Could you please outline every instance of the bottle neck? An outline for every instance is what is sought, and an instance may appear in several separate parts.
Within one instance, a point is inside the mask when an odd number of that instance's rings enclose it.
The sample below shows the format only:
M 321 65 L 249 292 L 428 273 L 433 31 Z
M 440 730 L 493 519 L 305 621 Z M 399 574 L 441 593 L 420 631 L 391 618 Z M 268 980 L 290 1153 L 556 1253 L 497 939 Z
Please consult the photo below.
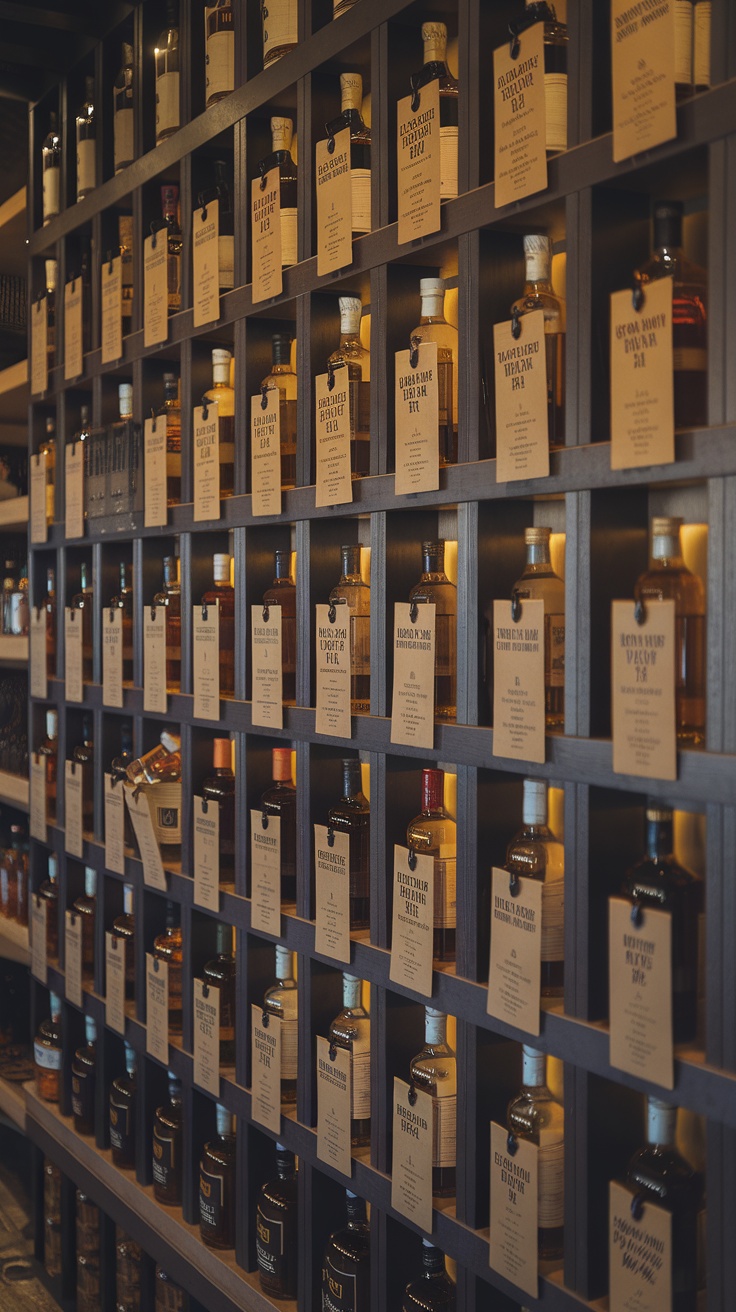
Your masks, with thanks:
M 444 799 L 444 772 L 436 770 L 424 770 L 422 778 L 422 812 L 442 812 Z
M 343 974 L 343 1004 L 344 1008 L 352 1010 L 357 1009 L 361 1004 L 361 987 L 362 981 L 358 978 Z
M 650 1145 L 670 1146 L 674 1144 L 676 1135 L 676 1128 L 677 1108 L 651 1098 L 647 1101 L 647 1140 Z
M 358 760 L 343 761 L 343 789 L 342 796 L 343 800 L 349 800 L 361 794 L 362 788 L 361 766 Z
M 444 549 L 423 549 L 423 573 L 426 575 L 444 575 L 445 571 L 444 564 Z
M 547 565 L 551 566 L 550 548 L 549 539 L 543 542 L 539 541 L 526 544 L 526 562 L 527 566 Z
M 295 1160 L 293 1154 L 285 1150 L 277 1152 L 276 1159 L 276 1168 L 278 1179 L 289 1180 L 294 1179 L 296 1174 L 295 1165 Z
M 654 216 L 654 247 L 657 252 L 663 252 L 668 251 L 673 255 L 680 253 L 682 249 L 682 216 L 678 214 L 663 214 Z
M 533 285 L 551 287 L 551 261 L 549 251 L 543 252 L 529 252 L 525 253 L 526 271 L 526 282 Z
M 365 1200 L 356 1196 L 349 1191 L 346 1191 L 346 1209 L 349 1226 L 365 1225 L 367 1222 L 367 1213 Z
M 422 1255 L 423 1275 L 427 1278 L 432 1278 L 445 1272 L 445 1261 L 443 1253 L 435 1247 L 424 1242 Z
M 673 849 L 673 820 L 669 819 L 647 819 L 646 826 L 646 848 L 649 859 L 656 862 L 672 855 Z
M 277 551 L 275 555 L 275 580 L 290 580 L 290 552 L 285 552 Z
M 361 582 L 360 567 L 360 553 L 361 549 L 358 545 L 357 547 L 342 547 L 342 572 L 341 583 L 354 582 Z
M 229 386 L 230 372 L 230 360 L 226 362 L 221 362 L 213 363 L 213 386 Z
M 432 1046 L 446 1045 L 446 1036 L 447 1020 L 445 1015 L 431 1012 L 428 1008 L 425 1011 L 425 1043 Z
M 655 561 L 667 561 L 673 564 L 683 564 L 682 555 L 679 536 L 679 534 L 657 535 L 653 537 L 652 546 L 652 556 Z
M 523 797 L 522 820 L 524 827 L 546 827 L 548 818 L 547 805 L 547 793 L 545 784 L 534 781 L 524 780 Z
M 539 1088 L 546 1086 L 546 1058 L 544 1054 L 524 1046 L 522 1060 L 522 1083 L 525 1088 Z
M 444 292 L 421 293 L 421 323 L 432 321 L 445 321 L 444 314 Z

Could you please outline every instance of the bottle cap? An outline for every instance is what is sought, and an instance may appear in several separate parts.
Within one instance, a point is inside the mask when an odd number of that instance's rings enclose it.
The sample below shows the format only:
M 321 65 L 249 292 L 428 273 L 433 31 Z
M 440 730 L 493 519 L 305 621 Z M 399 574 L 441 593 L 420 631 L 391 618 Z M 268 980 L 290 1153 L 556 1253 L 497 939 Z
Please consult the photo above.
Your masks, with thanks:
M 523 247 L 525 254 L 542 254 L 551 255 L 551 240 L 547 235 L 539 234 L 528 234 L 523 237 Z
M 125 1064 L 127 1075 L 132 1076 L 135 1074 L 137 1066 L 137 1055 L 135 1049 L 126 1041 L 124 1041 L 125 1057 Z
M 444 798 L 444 771 L 432 768 L 424 768 L 422 772 L 422 810 L 437 810 L 443 806 Z
M 53 992 L 49 992 L 49 1001 L 50 1015 L 54 1018 L 60 1016 L 61 1012 L 61 1004 L 59 996 Z
M 97 1034 L 97 1029 L 95 1019 L 90 1015 L 85 1015 L 85 1035 L 88 1043 L 92 1044 L 96 1042 Z
M 134 891 L 132 885 L 126 883 L 123 887 L 123 903 L 124 913 L 128 915 L 133 915 L 134 899 Z
M 425 1018 L 434 1020 L 443 1019 L 445 1018 L 445 1014 L 436 1008 L 425 1006 Z
M 279 579 L 290 577 L 291 554 L 290 548 L 277 548 L 274 554 L 275 572 L 275 577 Z
M 522 820 L 524 825 L 546 825 L 548 812 L 547 801 L 547 786 L 545 780 L 524 779 L 523 786 Z
M 86 897 L 96 897 L 96 887 L 97 873 L 92 867 L 85 867 L 84 884 Z
M 526 545 L 548 544 L 551 536 L 552 531 L 550 527 L 534 527 L 525 528 L 524 535 Z
M 215 582 L 230 582 L 230 564 L 231 558 L 228 553 L 215 553 L 213 560 L 213 577 Z
M 125 418 L 132 416 L 133 404 L 133 388 L 131 383 L 123 383 L 118 386 L 119 407 L 120 417 Z
M 163 374 L 163 380 L 165 387 L 169 387 L 175 384 L 178 386 L 178 376 L 174 372 L 168 371 Z
M 291 748 L 278 747 L 272 749 L 272 779 L 275 781 L 287 781 L 291 782 L 292 776 L 292 753 Z
M 550 276 L 552 252 L 551 240 L 548 236 L 541 234 L 527 234 L 523 239 L 526 267 L 526 276 L 529 281 L 548 281 Z
M 54 852 L 50 852 L 48 858 L 48 876 L 52 883 L 56 881 L 58 877 L 58 855 Z
M 48 737 L 53 738 L 57 737 L 58 727 L 58 712 L 55 710 L 48 710 L 46 713 L 46 733 Z
M 673 810 L 657 801 L 648 801 L 646 808 L 646 817 L 647 821 L 655 823 L 671 823 L 673 818 Z
M 344 575 L 358 575 L 360 572 L 360 567 L 362 544 L 359 543 L 354 545 L 344 545 L 341 547 L 342 569 Z
M 362 303 L 359 297 L 353 296 L 340 296 L 339 305 L 342 333 L 358 333 L 360 321 L 362 311 Z
M 355 757 L 342 759 L 343 785 L 343 793 L 345 797 L 350 797 L 361 791 L 362 780 L 361 765 L 360 760 Z
M 420 297 L 444 297 L 445 287 L 445 283 L 443 278 L 422 278 L 420 281 Z
M 168 217 L 175 213 L 178 204 L 179 194 L 179 189 L 177 185 L 172 184 L 168 184 L 161 187 L 161 199 L 163 216 Z
M 224 1136 L 233 1134 L 234 1130 L 235 1117 L 227 1108 L 218 1103 L 216 1106 L 216 1126 L 218 1135 Z
M 219 921 L 217 925 L 216 944 L 218 955 L 233 955 L 234 928 L 232 925 Z
M 275 947 L 275 970 L 276 978 L 280 980 L 287 980 L 293 978 L 293 972 L 292 953 L 289 948 L 278 943 Z
M 652 518 L 651 527 L 652 537 L 677 537 L 684 521 L 682 517 L 670 517 L 658 516 Z
M 122 42 L 122 65 L 125 67 L 133 64 L 133 48 L 131 44 L 126 42 Z
M 165 730 L 160 733 L 160 742 L 167 752 L 172 753 L 178 752 L 181 747 L 181 737 L 169 731 Z
M 80 406 L 80 425 L 83 430 L 89 424 L 89 409 L 88 405 L 84 404 Z
M 232 760 L 231 741 L 229 738 L 215 738 L 213 742 L 213 768 L 218 769 L 230 769 Z
M 340 74 L 341 100 L 341 106 L 342 110 L 353 108 L 360 109 L 362 104 L 362 76 L 358 73 L 352 72 Z
M 230 351 L 224 348 L 214 348 L 212 351 L 212 361 L 213 367 L 229 365 L 232 355 Z
M 423 23 L 421 31 L 422 40 L 425 45 L 440 46 L 444 49 L 447 39 L 447 28 L 444 23 L 432 21 Z
M 182 1082 L 180 1078 L 175 1075 L 172 1071 L 168 1071 L 168 1080 L 169 1096 L 172 1098 L 176 1096 L 180 1096 L 182 1091 Z
M 290 150 L 292 142 L 293 132 L 293 121 L 291 118 L 279 117 L 271 117 L 272 147 L 274 151 L 279 150 Z
M 47 416 L 45 423 L 45 427 L 47 435 L 53 435 L 55 432 L 55 419 L 51 416 Z
M 275 365 L 289 365 L 291 360 L 291 353 L 292 337 L 286 333 L 275 333 L 272 338 L 272 363 Z
M 45 262 L 45 278 L 47 291 L 55 290 L 57 283 L 57 261 L 54 259 L 47 259 Z

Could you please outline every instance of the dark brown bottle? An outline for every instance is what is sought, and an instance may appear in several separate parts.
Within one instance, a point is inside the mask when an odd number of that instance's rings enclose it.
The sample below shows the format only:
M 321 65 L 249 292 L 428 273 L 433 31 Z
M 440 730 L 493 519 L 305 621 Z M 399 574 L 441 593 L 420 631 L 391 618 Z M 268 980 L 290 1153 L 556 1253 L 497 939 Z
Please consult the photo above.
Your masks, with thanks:
M 278 816 L 280 820 L 281 888 L 281 903 L 296 903 L 296 790 L 292 782 L 291 748 L 272 748 L 272 773 L 273 785 L 264 792 L 261 799 L 261 808 L 265 816 Z
M 166 675 L 167 691 L 178 692 L 180 687 L 181 669 L 181 603 L 180 562 L 177 556 L 166 556 L 163 560 L 163 589 L 153 597 L 153 606 L 164 606 L 166 614 Z
M 59 897 L 58 874 L 58 858 L 56 852 L 48 852 L 48 878 L 41 883 L 38 889 L 38 897 L 45 900 L 47 904 L 46 917 L 46 954 L 48 960 L 55 961 L 59 954 Z
M 294 1154 L 280 1144 L 276 1144 L 276 1177 L 261 1187 L 257 1209 L 256 1253 L 260 1284 L 264 1293 L 275 1299 L 295 1298 L 297 1292 L 298 1214 L 296 1169 Z
M 93 680 L 93 595 L 92 585 L 88 580 L 90 572 L 85 561 L 80 564 L 80 591 L 72 597 L 70 605 L 71 610 L 80 612 L 77 623 L 81 617 L 82 627 L 82 678 L 84 683 L 91 684 Z
M 365 1201 L 346 1189 L 347 1226 L 331 1235 L 327 1243 L 322 1268 L 322 1312 L 367 1312 L 370 1307 L 370 1229 L 367 1218 Z
M 217 1249 L 234 1249 L 235 1203 L 235 1170 L 236 1158 L 235 1117 L 223 1106 L 217 1103 L 216 1110 L 217 1137 L 204 1145 L 200 1166 L 199 1195 L 199 1221 L 201 1238 L 207 1246 Z
M 202 786 L 202 797 L 209 802 L 216 802 L 218 809 L 219 871 L 220 883 L 233 883 L 235 876 L 235 778 L 232 768 L 232 747 L 230 738 L 216 738 L 213 742 L 213 775 L 205 780 Z
M 85 1019 L 86 1044 L 77 1049 L 71 1065 L 71 1096 L 74 1127 L 79 1134 L 94 1135 L 95 1125 L 96 1048 L 96 1025 L 93 1017 L 87 1015 Z
M 110 1142 L 113 1164 L 122 1169 L 133 1169 L 135 1165 L 135 1135 L 137 1092 L 137 1053 L 127 1041 L 124 1045 L 126 1073 L 114 1079 L 111 1085 L 109 1097 L 109 1128 Z
M 455 1312 L 456 1304 L 456 1286 L 446 1271 L 444 1254 L 427 1239 L 423 1237 L 422 1260 L 423 1268 L 422 1275 L 410 1282 L 406 1287 L 402 1303 L 402 1312 Z
M 134 893 L 133 886 L 129 884 L 124 884 L 123 891 L 123 914 L 115 918 L 113 923 L 112 934 L 122 941 L 125 954 L 125 994 L 126 1000 L 133 1001 L 135 997 L 135 940 Z
M 370 878 L 370 810 L 368 801 L 362 791 L 361 764 L 359 758 L 347 758 L 342 761 L 343 783 L 341 800 L 328 810 L 327 826 L 348 835 L 350 845 L 349 866 L 350 896 L 350 931 L 367 928 L 369 924 Z
M 217 955 L 206 963 L 203 969 L 203 977 L 206 982 L 219 990 L 220 1024 L 220 1065 L 233 1065 L 235 1061 L 236 1011 L 236 965 L 233 950 L 233 929 L 231 925 L 219 922 L 217 928 Z
M 92 716 L 85 713 L 82 724 L 82 743 L 75 747 L 72 754 L 72 759 L 82 766 L 82 825 L 85 832 L 90 834 L 94 833 L 94 745 L 92 735 Z
M 182 1082 L 169 1071 L 169 1102 L 156 1109 L 153 1130 L 153 1192 L 158 1202 L 180 1207 L 182 1195 Z
M 234 692 L 234 591 L 230 579 L 230 556 L 226 553 L 215 553 L 213 561 L 213 587 L 202 596 L 202 606 L 219 605 L 219 650 L 220 696 L 233 698 Z
M 95 940 L 96 896 L 97 873 L 92 867 L 85 867 L 84 882 L 84 894 L 74 900 L 73 909 L 82 917 L 82 966 L 83 974 L 89 977 L 94 974 Z
M 288 549 L 277 549 L 275 553 L 275 575 L 272 585 L 264 592 L 263 599 L 264 607 L 276 605 L 281 607 L 281 640 L 283 705 L 294 705 L 296 701 L 296 657 L 297 643 L 296 620 L 296 587 L 290 576 L 290 562 L 291 554 Z
M 38 754 L 45 763 L 45 772 L 46 816 L 49 824 L 55 824 L 57 812 L 57 780 L 58 758 L 58 711 L 54 709 L 46 711 L 46 735 L 38 749 Z
M 56 617 L 57 609 L 56 605 L 55 572 L 53 568 L 48 568 L 47 573 L 47 579 L 46 596 L 43 603 L 46 619 L 46 644 L 47 666 L 47 678 L 54 678 L 56 673 Z
M 132 686 L 134 681 L 133 668 L 133 590 L 128 581 L 128 568 L 125 562 L 120 562 L 119 571 L 120 582 L 118 592 L 111 600 L 109 604 L 111 610 L 119 609 L 122 613 L 123 678 L 123 683 Z

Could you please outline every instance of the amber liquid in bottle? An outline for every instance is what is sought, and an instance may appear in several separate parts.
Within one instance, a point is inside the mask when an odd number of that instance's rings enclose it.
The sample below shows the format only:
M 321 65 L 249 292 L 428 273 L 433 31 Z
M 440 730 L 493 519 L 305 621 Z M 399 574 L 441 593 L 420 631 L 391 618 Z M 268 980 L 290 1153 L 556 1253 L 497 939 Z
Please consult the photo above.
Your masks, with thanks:
M 561 997 L 563 993 L 564 975 L 564 845 L 557 840 L 547 823 L 547 784 L 543 781 L 525 779 L 523 785 L 523 804 L 522 827 L 507 846 L 505 868 L 514 875 L 543 881 L 542 905 L 541 996 Z
M 262 1185 L 258 1200 L 256 1224 L 256 1245 L 258 1272 L 261 1288 L 266 1295 L 279 1300 L 296 1297 L 297 1288 L 298 1220 L 297 1182 L 294 1155 L 278 1143 L 276 1149 L 276 1178 Z
M 217 929 L 217 955 L 206 963 L 203 969 L 203 979 L 209 985 L 218 989 L 220 1013 L 219 1017 L 220 1065 L 232 1066 L 235 1062 L 236 1024 L 236 964 L 233 949 L 233 926 L 219 922 Z
M 544 336 L 547 390 L 548 437 L 550 446 L 563 445 L 565 441 L 564 410 L 566 360 L 565 355 L 566 330 L 565 303 L 553 290 L 551 279 L 552 249 L 550 239 L 544 235 L 531 234 L 523 238 L 526 267 L 526 278 L 523 296 L 511 305 L 511 315 L 519 317 L 541 310 L 544 317 Z
M 359 297 L 343 296 L 339 298 L 340 318 L 340 342 L 337 348 L 328 358 L 328 372 L 345 365 L 347 369 L 350 426 L 351 477 L 356 478 L 367 476 L 370 471 L 370 352 L 363 347 L 360 337 L 362 305 Z
M 508 25 L 511 32 L 518 33 L 539 22 L 543 22 L 545 116 L 546 128 L 546 152 L 548 156 L 567 149 L 567 90 L 568 34 L 567 24 L 558 20 L 554 5 L 542 0 L 526 0 L 526 8 L 519 20 Z
M 38 749 L 38 754 L 42 759 L 45 765 L 45 778 L 46 812 L 47 822 L 52 825 L 56 823 L 57 805 L 58 725 L 58 711 L 49 709 L 46 713 L 46 735 Z
M 213 386 L 204 394 L 207 401 L 217 404 L 219 436 L 219 463 L 220 497 L 225 498 L 232 496 L 234 491 L 235 440 L 235 421 L 234 417 L 235 395 L 234 390 L 230 385 L 230 372 L 232 357 L 230 351 L 216 347 L 212 352 Z
M 288 334 L 278 333 L 272 337 L 272 370 L 261 382 L 261 391 L 276 388 L 279 394 L 279 418 L 281 461 L 281 484 L 283 491 L 296 485 L 297 404 L 297 376 L 291 366 L 291 353 L 292 339 Z
M 181 424 L 180 381 L 174 373 L 165 373 L 163 377 L 164 389 L 164 402 L 157 412 L 157 416 L 166 419 L 166 460 L 167 506 L 178 505 L 181 501 Z
M 216 803 L 218 808 L 219 868 L 220 884 L 234 884 L 235 872 L 235 777 L 231 767 L 232 753 L 230 738 L 216 738 L 213 743 L 213 764 L 214 774 L 205 780 L 202 786 L 202 796 L 205 801 Z
M 57 960 L 59 955 L 59 899 L 58 876 L 58 858 L 55 852 L 50 852 L 48 856 L 48 878 L 42 882 L 38 889 L 38 897 L 47 903 L 46 916 L 46 951 L 47 959 L 51 961 Z
M 444 540 L 422 543 L 423 570 L 419 583 L 412 588 L 409 595 L 410 604 L 420 605 L 429 603 L 435 605 L 435 720 L 454 721 L 456 717 L 457 635 L 457 590 L 447 577 L 444 568 Z
M 545 715 L 547 732 L 564 732 L 565 624 L 565 589 L 563 580 L 553 572 L 550 557 L 550 544 L 551 530 L 545 527 L 525 529 L 527 556 L 524 572 L 514 585 L 513 593 L 522 601 L 526 599 L 540 600 L 544 603 Z
M 125 996 L 127 1001 L 135 1001 L 135 922 L 133 909 L 134 905 L 134 891 L 132 885 L 125 884 L 123 891 L 123 914 L 115 918 L 113 923 L 112 934 L 119 942 L 119 947 L 125 952 Z
M 456 951 L 456 823 L 447 813 L 444 806 L 444 771 L 425 768 L 422 772 L 422 810 L 407 826 L 407 845 L 411 851 L 434 858 L 434 903 L 433 960 L 438 961 L 455 961 Z
M 96 871 L 90 867 L 85 867 L 85 893 L 74 900 L 73 909 L 82 917 L 82 966 L 83 974 L 89 978 L 94 975 L 96 903 Z
M 562 1106 L 554 1100 L 546 1082 L 546 1056 L 524 1044 L 523 1057 L 522 1090 L 509 1104 L 507 1111 L 507 1128 L 515 1136 L 538 1145 L 538 1255 L 541 1260 L 557 1260 L 563 1257 L 564 1188 L 564 1114 Z
M 327 817 L 327 827 L 349 835 L 350 931 L 369 928 L 370 880 L 370 810 L 368 801 L 362 791 L 361 764 L 358 758 L 348 758 L 342 761 L 343 780 L 342 799 L 329 809 Z
M 435 1197 L 454 1196 L 456 1189 L 456 1108 L 457 1078 L 455 1054 L 446 1041 L 446 1016 L 433 1008 L 426 1007 L 425 1012 L 425 1041 L 423 1049 L 410 1062 L 410 1077 L 412 1085 L 430 1095 L 433 1101 L 433 1147 L 432 1192 Z
M 458 425 L 458 333 L 456 328 L 445 320 L 444 309 L 445 284 L 443 279 L 426 278 L 420 280 L 421 316 L 419 325 L 410 333 L 411 346 L 415 347 L 425 343 L 434 343 L 437 347 L 437 368 L 439 417 L 438 440 L 440 468 L 457 463 Z
M 134 1049 L 126 1042 L 125 1047 L 125 1074 L 117 1076 L 112 1082 L 109 1097 L 109 1128 L 111 1152 L 113 1162 L 118 1168 L 133 1170 L 135 1165 L 135 1137 L 137 1094 L 137 1057 Z
M 176 924 L 176 913 L 174 903 L 166 901 L 166 926 L 164 932 L 154 938 L 153 957 L 168 964 L 169 1035 L 180 1036 L 182 1032 L 182 962 L 183 956 L 181 927 Z
M 165 607 L 166 655 L 166 675 L 167 691 L 178 692 L 180 688 L 181 668 L 181 589 L 179 575 L 180 565 L 179 558 L 175 556 L 165 556 L 163 562 L 163 589 L 153 597 L 153 603 L 155 607 L 161 606 Z
M 93 1017 L 85 1016 L 86 1044 L 76 1050 L 71 1066 L 71 1095 L 74 1128 L 79 1134 L 92 1135 L 95 1129 L 96 1046 L 96 1026 Z
M 423 44 L 423 65 L 418 74 L 411 76 L 412 93 L 436 80 L 439 84 L 440 114 L 440 197 L 442 201 L 456 198 L 458 194 L 458 113 L 459 85 L 457 80 L 451 73 L 446 62 L 447 26 L 440 22 L 427 22 L 422 25 L 421 33 Z
M 272 748 L 272 771 L 273 785 L 264 791 L 260 803 L 263 815 L 280 817 L 280 824 L 281 904 L 294 904 L 296 900 L 296 790 L 292 782 L 291 748 Z
M 82 743 L 75 747 L 72 754 L 72 759 L 82 768 L 82 818 L 83 830 L 91 835 L 94 831 L 94 744 L 92 738 L 92 718 L 88 713 L 83 716 Z
M 155 1111 L 153 1131 L 153 1193 L 158 1202 L 173 1206 L 181 1205 L 182 1191 L 182 1100 L 181 1082 L 169 1071 L 169 1101 Z
M 226 553 L 216 553 L 213 562 L 213 587 L 202 596 L 202 606 L 218 604 L 219 616 L 219 660 L 220 696 L 232 698 L 234 694 L 234 590 L 230 581 L 230 556 Z
M 275 553 L 275 576 L 272 584 L 263 595 L 263 607 L 277 605 L 281 607 L 281 640 L 283 705 L 296 705 L 296 661 L 297 639 L 296 614 L 296 587 L 290 576 L 290 551 L 286 549 L 277 549 Z
M 343 972 L 343 1008 L 329 1027 L 329 1039 L 331 1044 L 350 1052 L 352 1077 L 351 1142 L 353 1148 L 370 1147 L 371 1088 L 370 1079 L 370 1018 L 361 1001 L 362 981 L 357 977 Z
M 41 1021 L 34 1043 L 34 1068 L 36 1087 L 38 1096 L 49 1102 L 60 1102 L 62 1047 L 61 1014 L 61 1004 L 57 995 L 49 993 L 50 1018 Z
M 110 611 L 118 609 L 122 612 L 123 678 L 123 683 L 132 687 L 134 681 L 133 662 L 133 591 L 128 582 L 128 568 L 125 563 L 120 562 L 120 585 L 118 594 L 110 600 Z
M 294 974 L 293 958 L 290 950 L 277 943 L 275 950 L 275 970 L 277 983 L 265 991 L 263 1003 L 264 1014 L 277 1020 L 281 1027 L 281 1099 L 283 1104 L 290 1105 L 296 1103 L 298 1060 L 298 992 Z
M 217 1137 L 204 1145 L 200 1166 L 199 1189 L 199 1221 L 201 1238 L 208 1247 L 222 1250 L 234 1248 L 235 1206 L 235 1174 L 236 1158 L 235 1117 L 219 1103 L 216 1108 Z
M 331 606 L 344 605 L 348 606 L 350 643 L 351 697 L 351 714 L 370 714 L 370 587 L 361 578 L 361 544 L 341 547 L 342 573 L 338 584 L 330 593 L 328 601 Z
M 272 151 L 259 163 L 258 170 L 261 176 L 268 174 L 274 169 L 278 169 L 280 192 L 280 218 L 282 267 L 289 267 L 297 263 L 298 255 L 297 224 L 297 168 L 291 153 L 293 133 L 293 122 L 291 118 L 273 117 L 270 121 L 272 137 Z

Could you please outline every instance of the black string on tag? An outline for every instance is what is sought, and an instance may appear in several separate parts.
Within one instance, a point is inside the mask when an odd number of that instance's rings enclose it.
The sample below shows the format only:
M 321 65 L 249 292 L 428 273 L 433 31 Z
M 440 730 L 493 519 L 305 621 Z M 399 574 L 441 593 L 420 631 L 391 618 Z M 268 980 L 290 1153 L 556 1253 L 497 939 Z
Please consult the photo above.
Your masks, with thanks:
M 334 134 L 330 132 L 328 125 L 325 125 L 325 130 L 328 134 L 327 145 L 327 149 L 329 154 L 333 154 L 335 150 L 336 143 Z
M 265 810 L 263 810 L 261 818 L 261 825 L 264 831 L 268 829 L 269 825 L 269 817 Z
M 327 843 L 330 848 L 334 847 L 335 839 L 335 833 L 333 827 L 329 826 L 327 829 Z
M 509 893 L 512 898 L 517 897 L 520 891 L 520 883 L 518 875 L 514 872 L 510 872 L 509 881 Z
M 336 623 L 336 608 L 334 603 L 331 603 L 328 609 L 328 619 L 330 623 Z
M 407 863 L 409 867 L 412 871 L 416 868 L 417 862 L 417 854 L 413 848 L 408 848 L 408 854 Z
M 207 623 L 208 617 L 208 609 L 207 604 L 203 602 L 202 604 L 201 613 L 202 620 Z
M 645 295 L 643 285 L 637 281 L 632 288 L 632 304 L 635 311 L 640 312 L 643 307 L 645 300 Z
M 270 1014 L 263 1010 L 262 1017 L 262 1026 L 264 1029 L 268 1029 L 270 1024 Z
M 632 1197 L 630 1208 L 632 1216 L 638 1222 L 642 1217 L 645 1199 L 643 1194 L 639 1192 Z
M 268 172 L 263 163 L 259 167 L 261 175 L 260 188 L 261 192 L 266 189 L 268 176 Z
M 418 605 L 416 601 L 411 601 L 409 609 L 409 615 L 411 623 L 414 624 L 417 622 L 418 616 Z
M 512 592 L 511 601 L 511 614 L 513 621 L 518 623 L 520 621 L 522 613 L 521 599 L 518 588 L 514 588 Z
M 156 608 L 155 604 L 151 604 L 150 611 L 150 617 L 152 622 L 156 621 L 155 620 L 156 612 Z
M 264 623 L 268 623 L 270 614 L 269 606 L 264 603 L 262 611 L 262 616 Z
M 208 814 L 209 804 L 207 798 L 201 798 L 201 810 L 204 815 Z
M 160 963 L 158 958 L 154 957 L 152 962 L 153 968 L 155 973 L 159 973 Z
M 328 360 L 327 367 L 327 380 L 328 391 L 333 391 L 335 384 L 335 368 L 333 363 Z
M 111 248 L 107 253 L 108 262 L 108 274 L 111 276 L 113 272 L 113 256 Z
M 329 1055 L 330 1061 L 335 1062 L 337 1055 L 337 1049 L 333 1042 L 329 1047 Z
M 506 1145 L 509 1153 L 513 1158 L 518 1150 L 518 1142 L 516 1137 L 512 1131 L 508 1132 Z
M 209 403 L 207 398 L 205 394 L 202 399 L 202 419 L 206 422 L 208 418 L 209 410 Z
M 264 382 L 261 386 L 261 409 L 265 411 L 268 407 L 268 401 L 267 392 L 268 390 Z
M 641 597 L 636 600 L 634 608 L 634 618 L 636 623 L 641 626 L 646 622 L 647 616 L 646 605 Z
M 521 334 L 521 322 L 518 308 L 515 305 L 511 313 L 511 333 L 514 340 L 518 340 Z
M 643 921 L 643 910 L 641 904 L 637 901 L 632 905 L 631 912 L 631 921 L 635 928 L 640 928 Z
M 155 434 L 156 431 L 157 419 L 156 413 L 153 407 L 151 407 L 151 414 L 152 420 L 151 431 Z
M 418 367 L 419 357 L 419 352 L 418 348 L 421 343 L 421 339 L 415 335 L 410 336 L 410 346 L 409 361 L 411 369 L 415 369 Z
M 411 109 L 413 113 L 417 113 L 420 107 L 421 100 L 419 88 L 416 75 L 412 75 L 410 83 L 412 92 Z
M 510 34 L 509 49 L 510 56 L 512 60 L 517 61 L 520 54 L 520 43 L 519 34 L 515 23 L 509 23 L 508 29 Z
M 408 1100 L 411 1106 L 415 1105 L 417 1101 L 417 1092 L 412 1082 L 409 1087 L 408 1094 Z
M 209 996 L 210 989 L 208 984 L 204 980 L 202 983 L 202 997 L 206 1000 Z

